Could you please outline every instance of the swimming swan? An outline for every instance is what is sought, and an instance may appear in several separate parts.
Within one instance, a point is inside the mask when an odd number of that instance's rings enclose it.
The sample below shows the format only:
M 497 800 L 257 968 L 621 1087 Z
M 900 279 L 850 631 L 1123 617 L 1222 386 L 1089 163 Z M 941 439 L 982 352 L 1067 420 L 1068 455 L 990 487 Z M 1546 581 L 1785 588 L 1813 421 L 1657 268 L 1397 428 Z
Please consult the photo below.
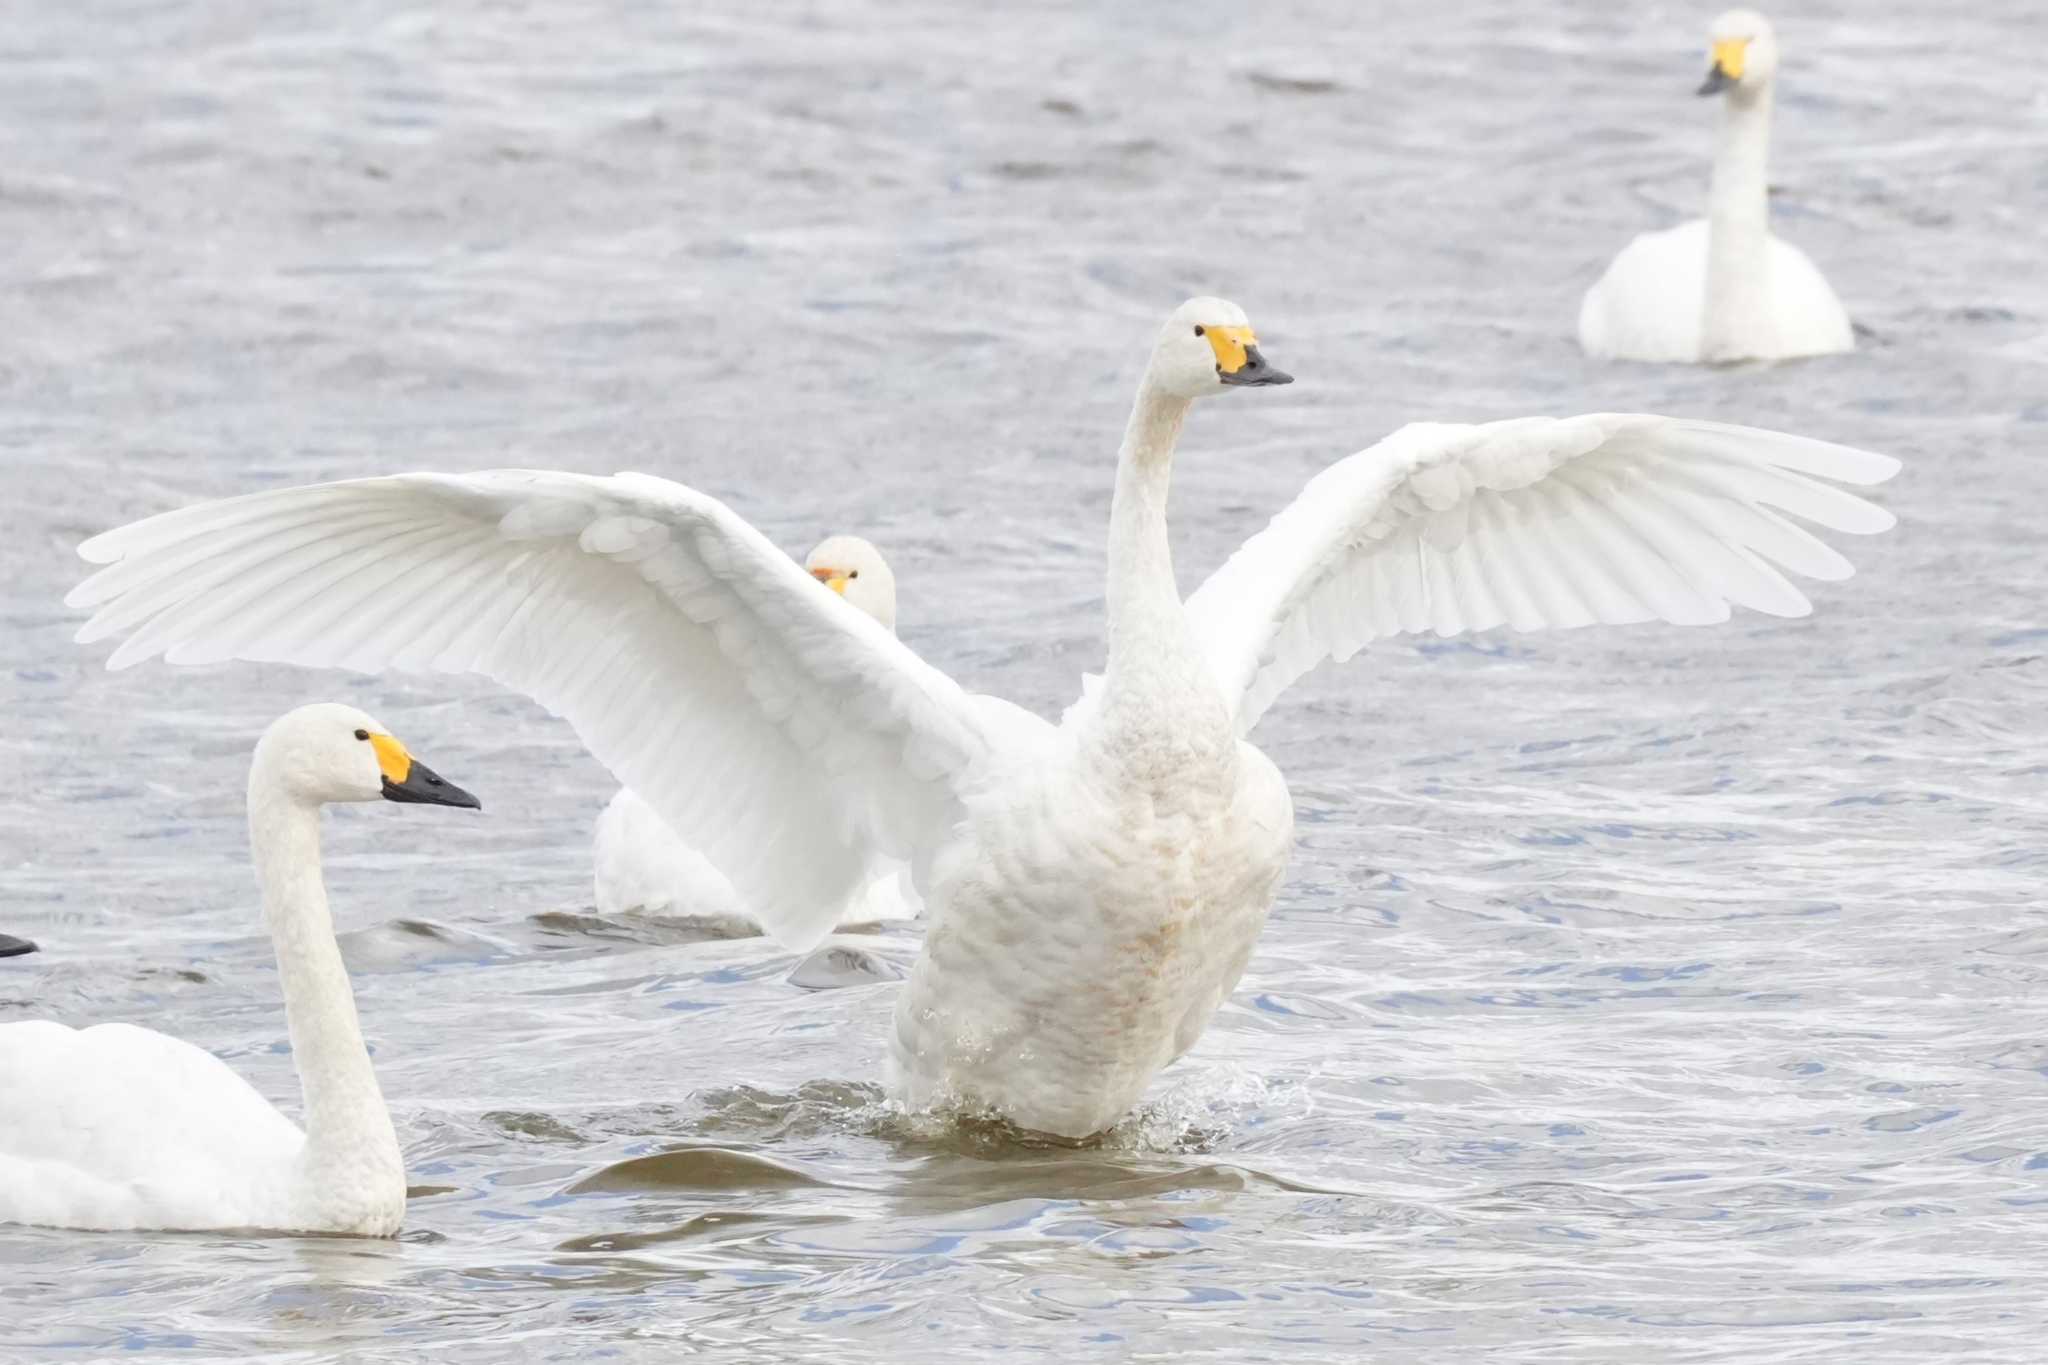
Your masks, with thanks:
M 253 1229 L 391 1236 L 400 1228 L 407 1191 L 399 1146 L 362 1038 L 348 979 L 336 944 L 320 871 L 319 812 L 323 804 L 378 800 L 477 808 L 476 798 L 439 778 L 364 713 L 335 703 L 300 707 L 270 725 L 256 747 L 248 788 L 250 834 L 265 916 L 276 950 L 293 1054 L 304 1096 L 304 1133 L 221 1060 L 183 1040 L 126 1023 L 109 1023 L 78 1030 L 42 1019 L 0 1025 L 0 1221 L 86 1229 Z
M 701 853 L 674 834 L 650 805 L 628 788 L 621 788 L 599 816 L 593 842 L 594 894 L 597 911 L 608 916 L 628 912 L 688 915 L 759 929 L 731 882 Z M 893 633 L 896 623 L 896 584 L 890 567 L 873 544 L 855 535 L 834 535 L 816 545 L 803 566 L 814 577 Z M 841 911 L 841 923 L 907 918 L 916 914 L 915 898 L 906 896 L 898 866 L 886 861 Z
M 329 666 L 483 672 L 569 718 L 590 750 L 713 860 L 773 934 L 798 947 L 817 941 L 878 853 L 908 861 L 930 925 L 894 1014 L 892 1084 L 907 1103 L 987 1106 L 1027 1129 L 1080 1137 L 1117 1122 L 1161 1069 L 1193 1043 L 1240 975 L 1286 868 L 1294 814 L 1280 773 L 1245 737 L 1283 688 L 1321 662 L 1394 634 L 1648 621 L 1721 622 L 1735 603 L 1790 617 L 1811 609 L 1778 567 L 1828 581 L 1848 576 L 1850 564 L 1780 511 L 1847 532 L 1883 531 L 1891 515 L 1814 477 L 1867 485 L 1896 472 L 1893 459 L 1809 439 L 1714 423 L 1617 414 L 1410 426 L 1327 469 L 1183 603 L 1171 563 L 1166 511 L 1171 455 L 1195 399 L 1281 382 L 1235 304 L 1196 298 L 1172 313 L 1146 365 L 1118 458 L 1108 537 L 1107 667 L 1056 725 L 992 697 L 970 694 L 818 583 L 721 502 L 661 478 L 517 471 L 403 475 L 261 493 L 162 514 L 88 540 L 80 554 L 104 567 L 72 592 L 70 604 L 95 609 L 79 640 L 125 637 L 108 666 L 246 658 Z
M 1726 92 L 1714 163 L 1709 217 L 1634 238 L 1584 297 L 1578 322 L 1582 349 L 1595 356 L 1665 362 L 1714 362 L 1786 358 L 1850 351 L 1855 343 L 1849 318 L 1828 283 L 1805 254 L 1769 231 L 1766 165 L 1778 47 L 1770 24 L 1751 10 L 1732 10 L 1719 17 L 1712 27 L 1711 66 L 1700 95 Z

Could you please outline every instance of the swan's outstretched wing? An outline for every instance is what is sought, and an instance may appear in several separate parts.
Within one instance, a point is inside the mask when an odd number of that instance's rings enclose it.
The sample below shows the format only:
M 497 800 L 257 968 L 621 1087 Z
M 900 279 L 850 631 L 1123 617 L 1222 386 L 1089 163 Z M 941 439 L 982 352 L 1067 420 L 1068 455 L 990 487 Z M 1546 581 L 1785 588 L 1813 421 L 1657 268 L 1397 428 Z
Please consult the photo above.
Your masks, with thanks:
M 1811 605 L 1780 569 L 1822 580 L 1846 579 L 1853 569 L 1841 555 L 1781 514 L 1787 512 L 1837 531 L 1872 534 L 1894 525 L 1891 513 L 1818 480 L 1873 485 L 1898 472 L 1895 459 L 1852 448 L 1745 427 L 1641 415 L 1597 414 L 1564 419 L 1529 418 L 1478 425 L 1414 424 L 1327 469 L 1196 591 L 1186 607 L 1220 686 L 1235 705 L 1240 734 L 1249 731 L 1279 692 L 1326 658 L 1347 659 L 1373 639 L 1409 631 L 1450 635 L 1507 624 L 1519 630 L 1655 620 L 1704 624 L 1726 620 L 1732 603 L 1783 616 L 1805 615 Z
M 952 825 L 960 793 L 995 747 L 1029 739 L 1026 713 L 965 692 L 862 613 L 849 608 L 719 501 L 653 476 L 501 471 L 464 476 L 413 474 L 279 490 L 162 514 L 86 541 L 79 553 L 107 566 L 70 593 L 69 604 L 96 609 L 79 640 L 126 637 L 108 663 L 118 669 L 161 654 L 174 665 L 237 658 L 376 671 L 402 669 L 482 673 L 526 693 L 570 721 L 593 753 L 728 876 L 770 932 L 801 947 L 826 933 L 877 852 L 917 862 Z

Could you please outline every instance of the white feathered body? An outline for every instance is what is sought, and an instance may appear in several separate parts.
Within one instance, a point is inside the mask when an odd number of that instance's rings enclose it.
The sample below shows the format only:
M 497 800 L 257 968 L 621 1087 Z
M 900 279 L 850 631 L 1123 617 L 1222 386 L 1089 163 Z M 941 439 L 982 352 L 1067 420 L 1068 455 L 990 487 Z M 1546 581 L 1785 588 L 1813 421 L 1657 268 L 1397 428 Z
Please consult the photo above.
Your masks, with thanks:
M 1078 705 L 1051 743 L 994 772 L 980 794 L 969 799 L 963 830 L 933 863 L 926 944 L 895 1009 L 894 1086 L 912 1106 L 993 1110 L 1021 1127 L 1074 1138 L 1098 1132 L 1127 1114 L 1160 1070 L 1192 1046 L 1242 974 L 1284 873 L 1292 840 L 1292 802 L 1274 764 L 1231 730 L 1228 709 L 1204 676 L 1189 675 L 1178 693 L 1155 692 L 1130 715 L 1100 692 Z
M 593 840 L 595 907 L 604 916 L 630 913 L 703 919 L 736 936 L 762 933 L 762 927 L 736 888 L 703 854 L 679 837 L 647 802 L 630 789 L 620 789 L 598 817 Z M 907 881 L 905 865 L 893 860 L 877 859 L 871 876 L 844 904 L 837 921 L 841 925 L 867 924 L 915 918 L 921 903 Z
M 632 912 L 696 917 L 744 926 L 753 924 L 737 891 L 706 857 L 676 836 L 653 808 L 628 788 L 618 791 L 597 820 L 593 841 L 594 893 L 597 911 L 609 915 Z
M 303 1133 L 220 1059 L 182 1040 L 134 1025 L 114 1022 L 77 1030 L 47 1020 L 0 1024 L 0 1221 L 101 1230 L 301 1229 L 392 1236 L 403 1221 L 406 1188 L 394 1138 L 316 1154 L 327 1164 L 316 1170 Z
M 1711 225 L 1701 218 L 1667 230 L 1638 235 L 1623 249 L 1582 299 L 1578 337 L 1585 352 L 1599 357 L 1675 363 L 1743 359 L 1772 360 L 1852 351 L 1853 331 L 1847 312 L 1824 277 L 1803 251 L 1770 233 L 1729 319 L 1717 354 L 1711 354 L 1705 332 Z

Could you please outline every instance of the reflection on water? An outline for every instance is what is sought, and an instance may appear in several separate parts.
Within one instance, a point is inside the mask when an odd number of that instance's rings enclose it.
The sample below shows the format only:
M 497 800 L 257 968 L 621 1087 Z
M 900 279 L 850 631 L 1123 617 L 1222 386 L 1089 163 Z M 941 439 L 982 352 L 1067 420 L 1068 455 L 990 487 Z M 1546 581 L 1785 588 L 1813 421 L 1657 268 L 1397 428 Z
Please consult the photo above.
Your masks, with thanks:
M 1717 370 L 1586 363 L 1569 340 L 1577 294 L 1625 240 L 1702 204 L 1711 112 L 1692 98 L 1704 12 L 1592 6 L 1189 6 L 872 4 L 641 7 L 606 16 L 544 0 L 524 6 L 16 7 L 0 49 L 0 710 L 0 924 L 44 949 L 0 964 L 0 1015 L 145 1021 L 212 1048 L 279 1100 L 296 1093 L 241 825 L 247 749 L 275 714 L 316 697 L 361 703 L 483 797 L 490 817 L 454 830 L 355 809 L 328 818 L 331 896 L 413 1188 L 400 1241 L 0 1231 L 0 1360 L 178 1354 L 195 1359 L 968 1359 L 961 1342 L 1078 1358 L 1636 1362 L 2038 1360 L 2043 1256 L 2048 661 L 2043 544 L 2048 316 L 2036 6 L 1819 5 L 1778 16 L 1787 55 L 1772 180 L 1779 230 L 1815 256 L 1867 332 L 1855 356 Z M 1896 453 L 1908 471 L 1879 494 L 1902 518 L 1807 620 L 1388 643 L 1295 689 L 1256 736 L 1291 780 L 1301 824 L 1293 874 L 1239 992 L 1137 1115 L 1089 1144 L 1048 1143 L 971 1115 L 902 1114 L 883 1092 L 885 1026 L 916 925 L 841 938 L 808 962 L 722 925 L 590 913 L 588 837 L 613 783 L 536 707 L 468 679 L 367 679 L 253 667 L 104 674 L 60 603 L 85 534 L 200 497 L 405 468 L 646 468 L 722 496 L 792 550 L 839 529 L 875 538 L 901 575 L 905 640 L 967 683 L 1054 715 L 1098 662 L 1108 467 L 1142 351 L 1169 306 L 1200 291 L 1245 303 L 1294 387 L 1196 413 L 1176 475 L 1176 558 L 1192 584 L 1326 463 L 1410 419 L 1641 409 L 1781 426 Z

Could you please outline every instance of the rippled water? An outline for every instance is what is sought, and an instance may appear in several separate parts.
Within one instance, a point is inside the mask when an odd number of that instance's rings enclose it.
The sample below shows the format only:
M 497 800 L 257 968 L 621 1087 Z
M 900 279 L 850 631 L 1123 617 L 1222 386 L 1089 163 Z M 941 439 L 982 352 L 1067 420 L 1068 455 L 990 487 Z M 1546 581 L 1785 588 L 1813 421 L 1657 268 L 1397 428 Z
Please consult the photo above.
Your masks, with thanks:
M 2037 4 L 1819 3 L 1779 17 L 1788 54 L 1775 163 L 1779 229 L 1820 260 L 1867 334 L 1853 357 L 1716 371 L 1586 363 L 1569 338 L 1578 293 L 1628 235 L 1698 208 L 1713 111 L 1693 98 L 1707 11 L 1686 6 L 1031 4 L 526 5 L 7 5 L 0 26 L 0 700 L 0 927 L 40 939 L 42 954 L 0 963 L 0 1018 L 138 1019 L 214 1048 L 280 1100 L 296 1090 L 240 824 L 245 759 L 262 725 L 300 700 L 357 700 L 486 801 L 488 816 L 348 809 L 330 818 L 331 883 L 366 1022 L 416 1186 L 401 1242 L 0 1231 L 0 1357 L 80 1360 L 127 1348 L 198 1358 L 948 1360 L 991 1357 L 1598 1362 L 2039 1360 L 2048 1218 L 2048 765 L 2043 507 L 2048 504 L 2048 98 Z M 424 467 L 644 468 L 717 492 L 795 552 L 834 528 L 869 533 L 897 562 L 910 642 L 973 685 L 1054 712 L 1097 660 L 1110 458 L 1144 346 L 1180 297 L 1213 290 L 1245 303 L 1294 388 L 1206 404 L 1179 463 L 1177 544 L 1190 585 L 1323 464 L 1408 420 L 1637 408 L 1775 425 L 1895 452 L 1909 470 L 1879 495 L 1902 519 L 1804 621 L 1396 642 L 1302 684 L 1258 733 L 1292 782 L 1302 821 L 1295 871 L 1237 996 L 1130 1125 L 1080 1151 L 895 1115 L 876 1087 L 891 986 L 800 992 L 781 950 L 589 914 L 587 830 L 611 784 L 558 721 L 466 679 L 365 679 L 251 667 L 106 675 L 60 604 L 84 534 L 189 500 L 297 481 Z M 883 960 L 914 955 L 914 927 L 872 941 Z

